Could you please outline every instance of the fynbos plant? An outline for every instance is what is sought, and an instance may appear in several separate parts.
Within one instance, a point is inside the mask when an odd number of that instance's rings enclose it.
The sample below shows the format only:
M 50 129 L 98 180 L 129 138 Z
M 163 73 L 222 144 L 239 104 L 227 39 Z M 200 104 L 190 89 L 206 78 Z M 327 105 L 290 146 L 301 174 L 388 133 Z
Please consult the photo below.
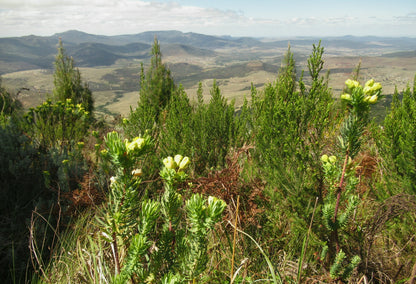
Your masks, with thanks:
M 340 231 L 345 229 L 353 213 L 359 202 L 359 197 L 353 192 L 359 180 L 354 176 L 355 172 L 352 166 L 352 160 L 360 150 L 361 144 L 361 139 L 365 127 L 368 123 L 370 105 L 376 103 L 381 93 L 382 84 L 369 80 L 363 88 L 357 81 L 348 79 L 346 83 L 347 88 L 345 93 L 341 95 L 341 99 L 346 105 L 347 113 L 340 130 L 340 134 L 338 138 L 341 151 L 342 160 L 340 164 L 335 156 L 322 155 L 321 159 L 325 175 L 325 179 L 328 186 L 328 194 L 325 196 L 323 208 L 323 222 L 325 226 L 330 232 L 329 241 L 333 251 L 335 250 L 336 254 L 331 266 L 330 273 L 331 277 L 335 279 L 348 279 L 354 268 L 361 262 L 360 256 L 354 256 L 348 264 L 345 264 L 346 255 L 341 248 Z M 324 252 L 328 249 L 324 247 Z
M 126 283 L 130 281 L 134 283 L 183 283 L 194 279 L 205 270 L 208 261 L 207 248 L 208 244 L 207 237 L 213 227 L 221 218 L 222 213 L 226 206 L 225 202 L 214 197 L 205 198 L 198 194 L 192 195 L 186 202 L 177 189 L 177 185 L 187 178 L 186 170 L 190 162 L 189 158 L 178 155 L 164 159 L 160 175 L 164 183 L 164 191 L 160 199 L 152 200 L 139 193 L 141 170 L 135 169 L 137 160 L 148 150 L 152 143 L 148 137 L 136 138 L 131 142 L 127 140 L 123 142 L 118 133 L 112 132 L 107 135 L 106 148 L 101 154 L 114 166 L 115 175 L 111 179 L 109 199 L 106 209 L 100 221 L 104 238 L 111 246 L 115 267 L 114 283 Z

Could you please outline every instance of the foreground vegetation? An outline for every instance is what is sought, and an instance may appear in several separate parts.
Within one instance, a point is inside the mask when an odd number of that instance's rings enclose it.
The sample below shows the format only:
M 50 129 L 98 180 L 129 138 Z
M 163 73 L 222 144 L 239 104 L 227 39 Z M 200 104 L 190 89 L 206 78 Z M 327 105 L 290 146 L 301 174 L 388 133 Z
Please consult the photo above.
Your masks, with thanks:
M 416 242 L 414 229 L 416 211 L 416 85 L 395 94 L 387 115 L 381 125 L 372 122 L 371 108 L 382 98 L 382 85 L 372 79 L 360 84 L 359 65 L 341 94 L 333 94 L 328 85 L 328 76 L 322 74 L 324 48 L 319 44 L 313 46 L 306 71 L 297 76 L 293 54 L 289 48 L 283 60 L 276 80 L 259 91 L 252 84 L 250 97 L 237 112 L 232 102 L 227 102 L 215 81 L 210 91 L 210 102 L 204 103 L 201 83 L 196 101 L 191 101 L 181 86 L 176 85 L 167 67 L 163 64 L 159 44 L 155 38 L 150 67 L 140 73 L 140 96 L 136 107 L 128 116 L 110 126 L 94 118 L 92 94 L 60 43 L 55 63 L 55 88 L 50 100 L 24 113 L 14 95 L 1 88 L 0 152 L 2 163 L 0 167 L 2 235 L 1 253 L 2 279 L 15 283 L 282 283 L 414 283 L 416 275 Z

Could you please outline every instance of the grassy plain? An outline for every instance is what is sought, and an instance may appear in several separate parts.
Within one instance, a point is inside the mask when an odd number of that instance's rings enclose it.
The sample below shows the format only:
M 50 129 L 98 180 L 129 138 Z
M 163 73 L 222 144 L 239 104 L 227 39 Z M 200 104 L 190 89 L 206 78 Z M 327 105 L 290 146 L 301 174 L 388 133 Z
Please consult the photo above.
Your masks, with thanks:
M 282 48 L 277 50 L 263 50 L 251 49 L 241 50 L 231 49 L 215 50 L 218 56 L 196 56 L 187 54 L 183 49 L 176 53 L 167 52 L 163 59 L 171 70 L 177 84 L 182 84 L 191 99 L 195 98 L 199 82 L 202 82 L 204 89 L 204 98 L 208 101 L 210 89 L 215 78 L 220 87 L 223 95 L 230 100 L 235 100 L 236 107 L 241 104 L 245 96 L 249 98 L 251 82 L 260 89 L 266 84 L 275 80 L 281 61 L 286 49 Z M 386 57 L 376 50 L 367 50 L 359 54 L 348 49 L 337 48 L 329 48 L 325 54 L 324 72 L 330 71 L 329 83 L 334 92 L 334 96 L 338 96 L 344 86 L 344 81 L 350 77 L 352 72 L 361 60 L 361 77 L 362 81 L 373 78 L 383 84 L 383 93 L 387 95 L 392 94 L 396 86 L 400 92 L 413 80 L 416 72 L 416 57 Z M 83 80 L 88 83 L 94 95 L 96 108 L 99 114 L 110 118 L 121 113 L 122 117 L 129 113 L 130 107 L 134 108 L 138 99 L 140 64 L 138 60 L 131 61 L 119 60 L 114 65 L 107 67 L 82 67 L 80 70 Z M 21 88 L 29 88 L 31 91 L 22 91 L 19 96 L 25 108 L 36 106 L 48 97 L 53 88 L 53 71 L 38 69 L 2 74 L 3 84 L 9 89 L 16 92 Z M 310 47 L 304 46 L 296 46 L 291 48 L 295 55 L 298 73 L 302 70 L 307 71 L 307 58 Z

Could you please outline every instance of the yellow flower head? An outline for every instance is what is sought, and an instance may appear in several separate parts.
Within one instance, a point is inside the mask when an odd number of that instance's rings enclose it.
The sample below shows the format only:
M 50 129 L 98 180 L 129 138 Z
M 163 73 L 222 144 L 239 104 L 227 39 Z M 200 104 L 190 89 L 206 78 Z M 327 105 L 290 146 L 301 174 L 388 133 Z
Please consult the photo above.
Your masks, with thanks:
M 329 160 L 328 156 L 325 154 L 321 156 L 321 161 L 327 163 Z
M 365 87 L 367 87 L 367 86 L 371 88 L 372 87 L 374 83 L 374 79 L 372 79 L 370 80 L 365 83 Z
M 373 95 L 373 97 L 372 95 L 368 101 L 370 104 L 375 104 L 377 102 L 378 98 L 378 96 L 377 95 Z
M 171 156 L 168 157 L 163 160 L 163 162 L 164 166 L 169 169 L 174 169 L 176 168 L 176 164 L 174 160 Z
M 354 80 L 348 79 L 345 83 L 349 89 L 352 89 L 360 86 L 359 82 Z
M 143 147 L 145 139 L 144 141 L 144 139 L 140 137 L 135 137 L 132 142 L 129 143 L 126 139 L 126 144 L 128 151 L 132 151 L 139 150 Z
M 130 173 L 135 177 L 140 177 L 142 174 L 142 169 L 135 169 Z
M 351 100 L 351 95 L 346 93 L 345 93 L 341 95 L 341 99 L 347 101 L 351 101 L 352 99 Z
M 175 154 L 174 160 L 177 165 L 179 165 L 181 162 L 183 158 L 183 156 L 179 154 L 177 154 L 176 156 Z
M 188 164 L 189 166 L 190 161 L 188 157 L 184 157 L 181 161 L 179 165 L 179 170 L 183 170 L 183 169 L 187 168 Z
M 373 95 L 382 89 L 382 86 L 379 82 L 375 83 L 374 80 L 369 80 L 366 84 L 364 88 L 363 89 L 364 94 L 368 96 L 372 96 Z

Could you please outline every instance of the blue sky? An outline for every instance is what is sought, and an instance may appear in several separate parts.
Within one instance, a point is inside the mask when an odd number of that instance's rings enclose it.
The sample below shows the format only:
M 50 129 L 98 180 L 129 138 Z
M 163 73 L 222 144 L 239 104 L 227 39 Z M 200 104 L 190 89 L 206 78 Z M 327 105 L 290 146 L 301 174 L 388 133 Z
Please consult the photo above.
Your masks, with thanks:
M 94 34 L 110 35 L 139 33 L 144 31 L 165 30 L 176 30 L 218 35 L 249 36 L 282 38 L 301 36 L 341 36 L 346 35 L 407 36 L 416 37 L 416 0 L 397 0 L 393 1 L 381 0 L 351 0 L 347 1 L 333 0 L 284 0 L 161 0 L 0 0 L 0 37 L 30 35 L 50 35 L 72 29 Z

